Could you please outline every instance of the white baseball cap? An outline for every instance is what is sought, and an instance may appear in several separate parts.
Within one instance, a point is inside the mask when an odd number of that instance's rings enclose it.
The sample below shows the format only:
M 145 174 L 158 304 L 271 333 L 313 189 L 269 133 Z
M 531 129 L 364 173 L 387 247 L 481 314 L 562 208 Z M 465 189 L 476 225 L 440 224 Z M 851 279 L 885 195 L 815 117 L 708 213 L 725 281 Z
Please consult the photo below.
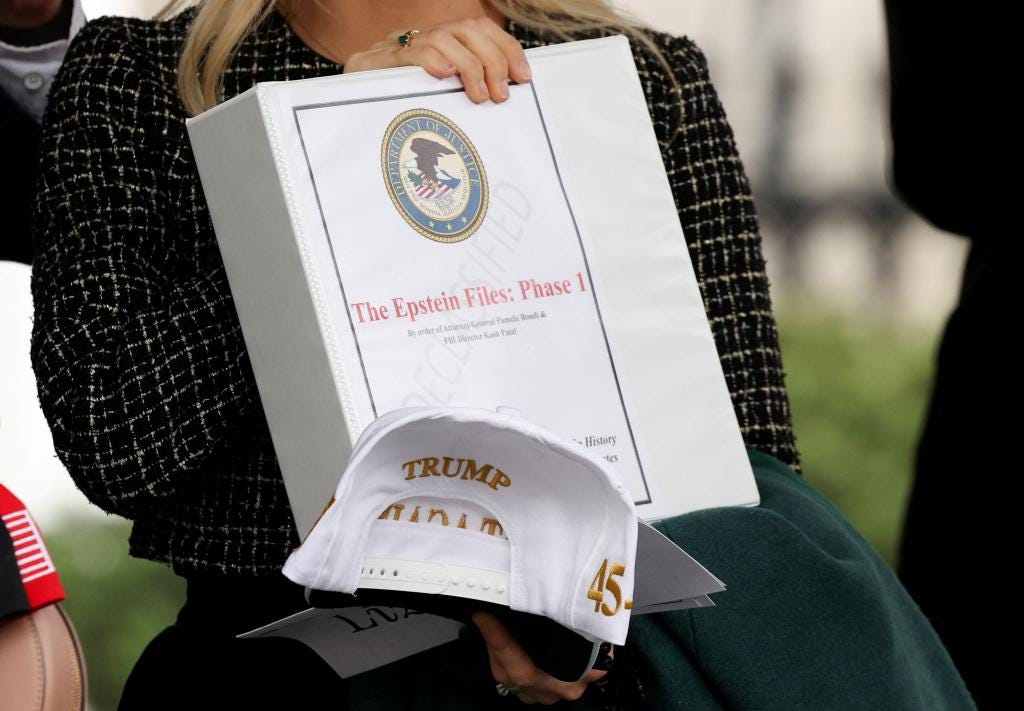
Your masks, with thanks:
M 593 641 L 624 644 L 631 614 L 639 521 L 630 495 L 609 463 L 519 415 L 473 408 L 407 408 L 386 413 L 367 428 L 357 442 L 331 502 L 301 546 L 288 559 L 282 572 L 291 580 L 312 589 L 348 593 L 367 588 L 455 596 L 508 606 L 514 610 L 547 617 Z

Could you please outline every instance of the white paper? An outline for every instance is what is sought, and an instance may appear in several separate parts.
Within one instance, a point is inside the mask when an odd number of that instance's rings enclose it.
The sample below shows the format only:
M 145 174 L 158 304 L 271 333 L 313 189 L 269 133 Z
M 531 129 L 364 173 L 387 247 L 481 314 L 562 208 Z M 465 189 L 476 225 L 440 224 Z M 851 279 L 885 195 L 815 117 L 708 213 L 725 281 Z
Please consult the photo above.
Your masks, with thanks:
M 638 541 L 633 594 L 634 614 L 645 614 L 649 612 L 685 608 L 670 606 L 675 602 L 688 600 L 696 598 L 700 599 L 725 589 L 726 585 L 671 540 L 649 525 L 641 523 L 638 530 Z
M 374 606 L 331 609 L 311 608 L 238 636 L 242 638 L 279 637 L 293 638 L 310 647 L 320 656 L 342 677 L 349 677 L 390 663 L 451 641 L 457 638 L 461 623 L 437 616 L 420 613 L 401 607 Z

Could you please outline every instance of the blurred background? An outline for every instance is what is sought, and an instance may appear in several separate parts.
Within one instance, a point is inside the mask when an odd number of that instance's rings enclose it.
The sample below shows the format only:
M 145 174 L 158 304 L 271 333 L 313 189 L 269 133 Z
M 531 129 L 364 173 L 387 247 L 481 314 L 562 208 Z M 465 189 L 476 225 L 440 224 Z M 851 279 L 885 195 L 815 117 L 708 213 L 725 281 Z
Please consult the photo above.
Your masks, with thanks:
M 967 242 L 937 231 L 907 211 L 888 188 L 887 60 L 882 2 L 791 0 L 622 0 L 618 5 L 655 28 L 690 36 L 704 49 L 751 181 L 760 217 L 797 436 L 806 477 L 838 505 L 889 562 L 893 563 L 940 331 L 956 297 Z M 128 523 L 92 508 L 75 488 L 54 455 L 46 426 L 38 409 L 28 356 L 31 304 L 26 266 L 0 261 L 0 453 L 0 479 L 28 505 L 43 530 L 68 593 L 66 605 L 81 634 L 90 671 L 91 709 L 112 711 L 126 675 L 145 644 L 173 619 L 184 595 L 183 585 L 164 566 L 127 557 Z M 164 0 L 82 0 L 87 17 L 116 14 L 152 16 Z

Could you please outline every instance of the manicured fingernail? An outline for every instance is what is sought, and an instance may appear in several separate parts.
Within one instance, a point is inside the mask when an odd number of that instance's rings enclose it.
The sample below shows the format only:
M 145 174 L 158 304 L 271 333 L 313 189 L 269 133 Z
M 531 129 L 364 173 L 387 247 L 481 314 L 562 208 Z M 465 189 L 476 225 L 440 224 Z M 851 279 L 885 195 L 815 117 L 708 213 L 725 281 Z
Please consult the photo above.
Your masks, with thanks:
M 503 80 L 499 86 L 499 97 L 502 99 L 507 99 L 510 93 L 509 90 L 509 83 L 507 79 Z
M 531 79 L 532 73 L 528 63 L 524 61 L 520 63 L 517 68 L 519 74 L 523 79 L 527 81 Z
M 485 97 L 489 96 L 489 91 L 487 85 L 485 81 L 481 80 L 478 85 L 478 88 L 481 95 Z

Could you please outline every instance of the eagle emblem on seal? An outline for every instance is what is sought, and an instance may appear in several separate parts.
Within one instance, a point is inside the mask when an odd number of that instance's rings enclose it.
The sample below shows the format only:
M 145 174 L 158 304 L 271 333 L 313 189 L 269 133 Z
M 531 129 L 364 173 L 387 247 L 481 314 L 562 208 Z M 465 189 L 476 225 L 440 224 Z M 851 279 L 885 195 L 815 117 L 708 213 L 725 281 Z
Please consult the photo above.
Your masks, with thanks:
M 479 154 L 465 133 L 451 120 L 439 113 L 424 109 L 414 109 L 403 113 L 394 118 L 386 130 L 382 144 L 382 170 L 391 201 L 408 224 L 418 233 L 434 241 L 445 243 L 460 242 L 472 236 L 480 226 L 486 214 L 489 196 L 487 179 Z

